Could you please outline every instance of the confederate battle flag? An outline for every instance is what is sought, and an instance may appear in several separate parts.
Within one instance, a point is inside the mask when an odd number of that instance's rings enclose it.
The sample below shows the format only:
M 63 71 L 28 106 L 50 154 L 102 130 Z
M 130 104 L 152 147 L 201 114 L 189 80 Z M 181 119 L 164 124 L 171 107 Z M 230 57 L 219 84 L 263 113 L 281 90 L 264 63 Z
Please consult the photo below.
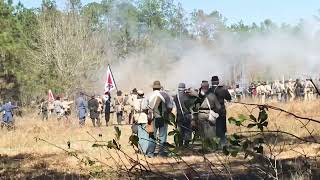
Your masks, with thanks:
M 104 93 L 106 94 L 113 90 L 114 89 L 116 89 L 116 85 L 114 79 L 110 66 L 111 65 L 108 65 L 107 74 L 107 80 L 106 78 Z

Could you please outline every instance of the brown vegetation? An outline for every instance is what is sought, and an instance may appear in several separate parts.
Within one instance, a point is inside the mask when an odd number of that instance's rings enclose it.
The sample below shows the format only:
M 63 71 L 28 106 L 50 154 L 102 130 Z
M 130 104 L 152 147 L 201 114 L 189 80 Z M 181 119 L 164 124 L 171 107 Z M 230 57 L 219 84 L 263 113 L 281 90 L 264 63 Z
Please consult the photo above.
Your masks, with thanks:
M 135 159 L 137 155 L 129 142 L 129 137 L 131 134 L 130 126 L 126 125 L 119 126 L 122 132 L 119 143 L 121 144 L 122 153 L 105 148 L 93 148 L 92 144 L 97 141 L 108 141 L 114 138 L 115 134 L 114 127 L 93 128 L 89 120 L 84 128 L 79 128 L 77 119 L 75 117 L 71 119 L 70 123 L 59 122 L 53 117 L 47 122 L 43 122 L 36 114 L 25 112 L 23 118 L 16 117 L 16 129 L 13 131 L 1 130 L 0 145 L 0 161 L 1 165 L 0 172 L 0 178 L 5 179 L 9 178 L 16 179 L 34 178 L 39 179 L 46 177 L 56 177 L 56 179 L 77 177 L 86 179 L 92 177 L 108 178 L 115 177 L 120 178 L 115 170 L 118 166 L 123 169 L 132 167 L 133 162 L 124 155 L 124 153 Z M 182 155 L 182 160 L 178 160 L 173 158 L 156 158 L 152 159 L 139 155 L 140 162 L 145 166 L 149 166 L 161 173 L 165 176 L 185 178 L 185 176 L 191 176 L 193 169 L 204 175 L 212 173 L 203 157 L 206 157 L 212 164 L 217 167 L 214 171 L 221 173 L 221 177 L 228 176 L 229 172 L 233 177 L 244 178 L 255 177 L 246 167 L 249 161 L 252 163 L 256 158 L 244 159 L 242 153 L 236 158 L 225 156 L 220 152 L 211 153 L 204 155 L 198 153 L 191 150 L 186 150 Z M 265 156 L 274 158 L 284 166 L 289 166 L 293 164 L 301 169 L 304 168 L 302 162 L 306 159 L 314 159 L 313 163 L 318 164 L 317 158 L 320 146 L 318 143 L 307 143 L 292 137 L 281 134 L 270 134 L 268 142 L 265 149 Z M 320 133 L 318 123 L 310 122 L 304 125 L 296 119 L 283 113 L 269 109 L 269 122 L 268 131 L 281 130 L 307 140 L 319 139 Z M 320 119 L 320 113 L 317 109 L 320 103 L 317 101 L 309 103 L 299 102 L 295 102 L 286 104 L 272 103 L 271 104 L 302 116 L 316 119 Z M 236 117 L 240 114 L 250 114 L 249 112 L 253 107 L 236 104 L 231 104 L 228 106 L 229 112 L 228 116 L 232 116 Z M 242 133 L 248 129 L 244 127 L 238 127 L 228 124 L 228 133 Z M 97 162 L 92 166 L 86 165 L 84 159 L 91 160 Z M 289 177 L 304 176 L 293 172 L 286 175 Z M 318 174 L 316 169 L 309 167 L 314 175 Z M 77 153 L 77 157 L 67 151 Z M 172 137 L 169 136 L 169 141 L 172 142 Z M 68 147 L 68 142 L 70 142 L 70 150 Z M 258 112 L 254 109 L 253 114 Z M 128 177 L 125 173 L 121 175 Z

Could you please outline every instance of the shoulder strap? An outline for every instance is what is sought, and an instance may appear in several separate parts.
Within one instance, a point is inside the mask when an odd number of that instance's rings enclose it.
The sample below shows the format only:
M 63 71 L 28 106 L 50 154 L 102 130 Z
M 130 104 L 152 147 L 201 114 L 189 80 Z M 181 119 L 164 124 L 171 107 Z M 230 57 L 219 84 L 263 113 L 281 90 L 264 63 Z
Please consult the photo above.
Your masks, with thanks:
M 184 113 L 181 103 L 179 95 L 179 91 L 177 94 L 177 99 L 182 113 L 184 116 Z
M 210 112 L 212 110 L 210 104 L 209 99 L 208 101 L 208 97 L 206 97 L 206 101 L 208 105 Z

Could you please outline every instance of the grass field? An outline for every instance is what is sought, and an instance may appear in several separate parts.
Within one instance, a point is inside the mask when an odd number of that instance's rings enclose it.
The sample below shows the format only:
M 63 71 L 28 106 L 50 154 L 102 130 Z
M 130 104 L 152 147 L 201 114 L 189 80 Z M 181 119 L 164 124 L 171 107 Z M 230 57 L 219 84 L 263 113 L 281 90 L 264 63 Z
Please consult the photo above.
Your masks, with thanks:
M 65 150 L 75 152 L 79 155 L 80 159 L 86 157 L 92 160 L 100 160 L 99 164 L 105 169 L 102 179 L 124 179 L 120 175 L 113 171 L 118 164 L 123 164 L 130 168 L 133 163 L 126 159 L 124 155 L 113 150 L 108 150 L 100 148 L 93 148 L 94 138 L 103 141 L 107 141 L 112 140 L 115 136 L 114 126 L 96 128 L 92 127 L 91 121 L 87 119 L 85 127 L 79 128 L 77 119 L 72 117 L 69 124 L 62 121 L 58 122 L 54 117 L 50 118 L 48 122 L 40 120 L 40 117 L 35 113 L 24 113 L 23 117 L 16 117 L 16 128 L 14 131 L 0 130 L 0 179 L 26 179 L 30 178 L 41 179 L 79 179 L 98 178 L 92 174 L 92 166 L 87 166 L 83 163 L 79 163 L 78 159 L 65 152 Z M 288 132 L 302 138 L 316 138 L 320 136 L 320 124 L 311 122 L 306 125 L 304 125 L 292 116 L 272 110 L 268 111 L 270 123 L 268 127 L 269 130 L 280 130 Z M 314 143 L 307 143 L 297 142 L 293 139 L 285 138 L 278 138 L 273 140 L 279 143 L 285 142 L 274 150 L 280 153 L 276 158 L 283 159 L 295 158 L 305 154 L 311 157 L 317 157 L 320 146 Z M 152 168 L 168 174 L 180 174 L 184 175 L 190 171 L 188 166 L 180 161 L 178 162 L 173 158 L 159 158 L 147 159 L 141 155 L 137 157 L 147 166 L 146 160 Z M 316 119 L 320 119 L 319 101 L 312 102 L 294 102 L 286 104 L 274 103 L 270 104 L 302 116 Z M 232 167 L 232 172 L 238 173 L 245 169 L 241 166 L 248 161 L 241 158 L 232 158 L 223 156 L 221 153 L 213 153 L 205 155 L 207 158 L 218 164 L 235 162 L 240 165 Z M 134 158 L 137 156 L 129 142 L 129 137 L 131 134 L 130 126 L 125 125 L 120 126 L 122 134 L 120 140 L 121 147 L 123 151 Z M 194 168 L 206 171 L 203 167 L 197 165 L 205 162 L 200 155 L 188 152 L 182 157 L 185 162 Z M 228 117 L 233 116 L 237 117 L 240 114 L 248 114 L 254 107 L 240 105 L 238 104 L 228 104 Z M 244 127 L 239 127 L 228 124 L 228 134 L 245 131 Z M 253 114 L 257 113 L 257 109 L 253 109 Z M 68 149 L 68 140 L 70 143 L 70 149 Z M 169 141 L 172 142 L 172 137 L 169 137 Z M 311 131 L 313 137 L 309 136 Z

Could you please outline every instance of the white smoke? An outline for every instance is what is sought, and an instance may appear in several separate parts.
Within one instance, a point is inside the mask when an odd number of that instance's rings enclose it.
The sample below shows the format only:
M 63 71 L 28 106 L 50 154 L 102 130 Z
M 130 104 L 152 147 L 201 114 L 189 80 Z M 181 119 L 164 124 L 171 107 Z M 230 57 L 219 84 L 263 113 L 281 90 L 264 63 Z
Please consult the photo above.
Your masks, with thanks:
M 166 89 L 175 89 L 180 82 L 186 83 L 188 87 L 199 87 L 202 80 L 210 80 L 211 76 L 218 75 L 225 84 L 230 83 L 230 80 L 235 77 L 243 71 L 242 76 L 246 76 L 246 81 L 259 80 L 279 80 L 293 78 L 306 78 L 318 76 L 320 74 L 318 68 L 320 64 L 320 49 L 319 42 L 320 38 L 319 21 L 310 21 L 302 23 L 302 32 L 298 33 L 287 32 L 283 30 L 267 33 L 252 33 L 249 38 L 245 33 L 243 36 L 236 36 L 231 32 L 220 33 L 219 40 L 215 41 L 210 45 L 201 42 L 197 40 L 168 40 L 162 41 L 143 52 L 133 54 L 123 61 L 112 66 L 119 89 L 129 91 L 135 87 L 147 91 L 151 90 L 151 85 L 154 80 L 160 80 L 163 85 Z

